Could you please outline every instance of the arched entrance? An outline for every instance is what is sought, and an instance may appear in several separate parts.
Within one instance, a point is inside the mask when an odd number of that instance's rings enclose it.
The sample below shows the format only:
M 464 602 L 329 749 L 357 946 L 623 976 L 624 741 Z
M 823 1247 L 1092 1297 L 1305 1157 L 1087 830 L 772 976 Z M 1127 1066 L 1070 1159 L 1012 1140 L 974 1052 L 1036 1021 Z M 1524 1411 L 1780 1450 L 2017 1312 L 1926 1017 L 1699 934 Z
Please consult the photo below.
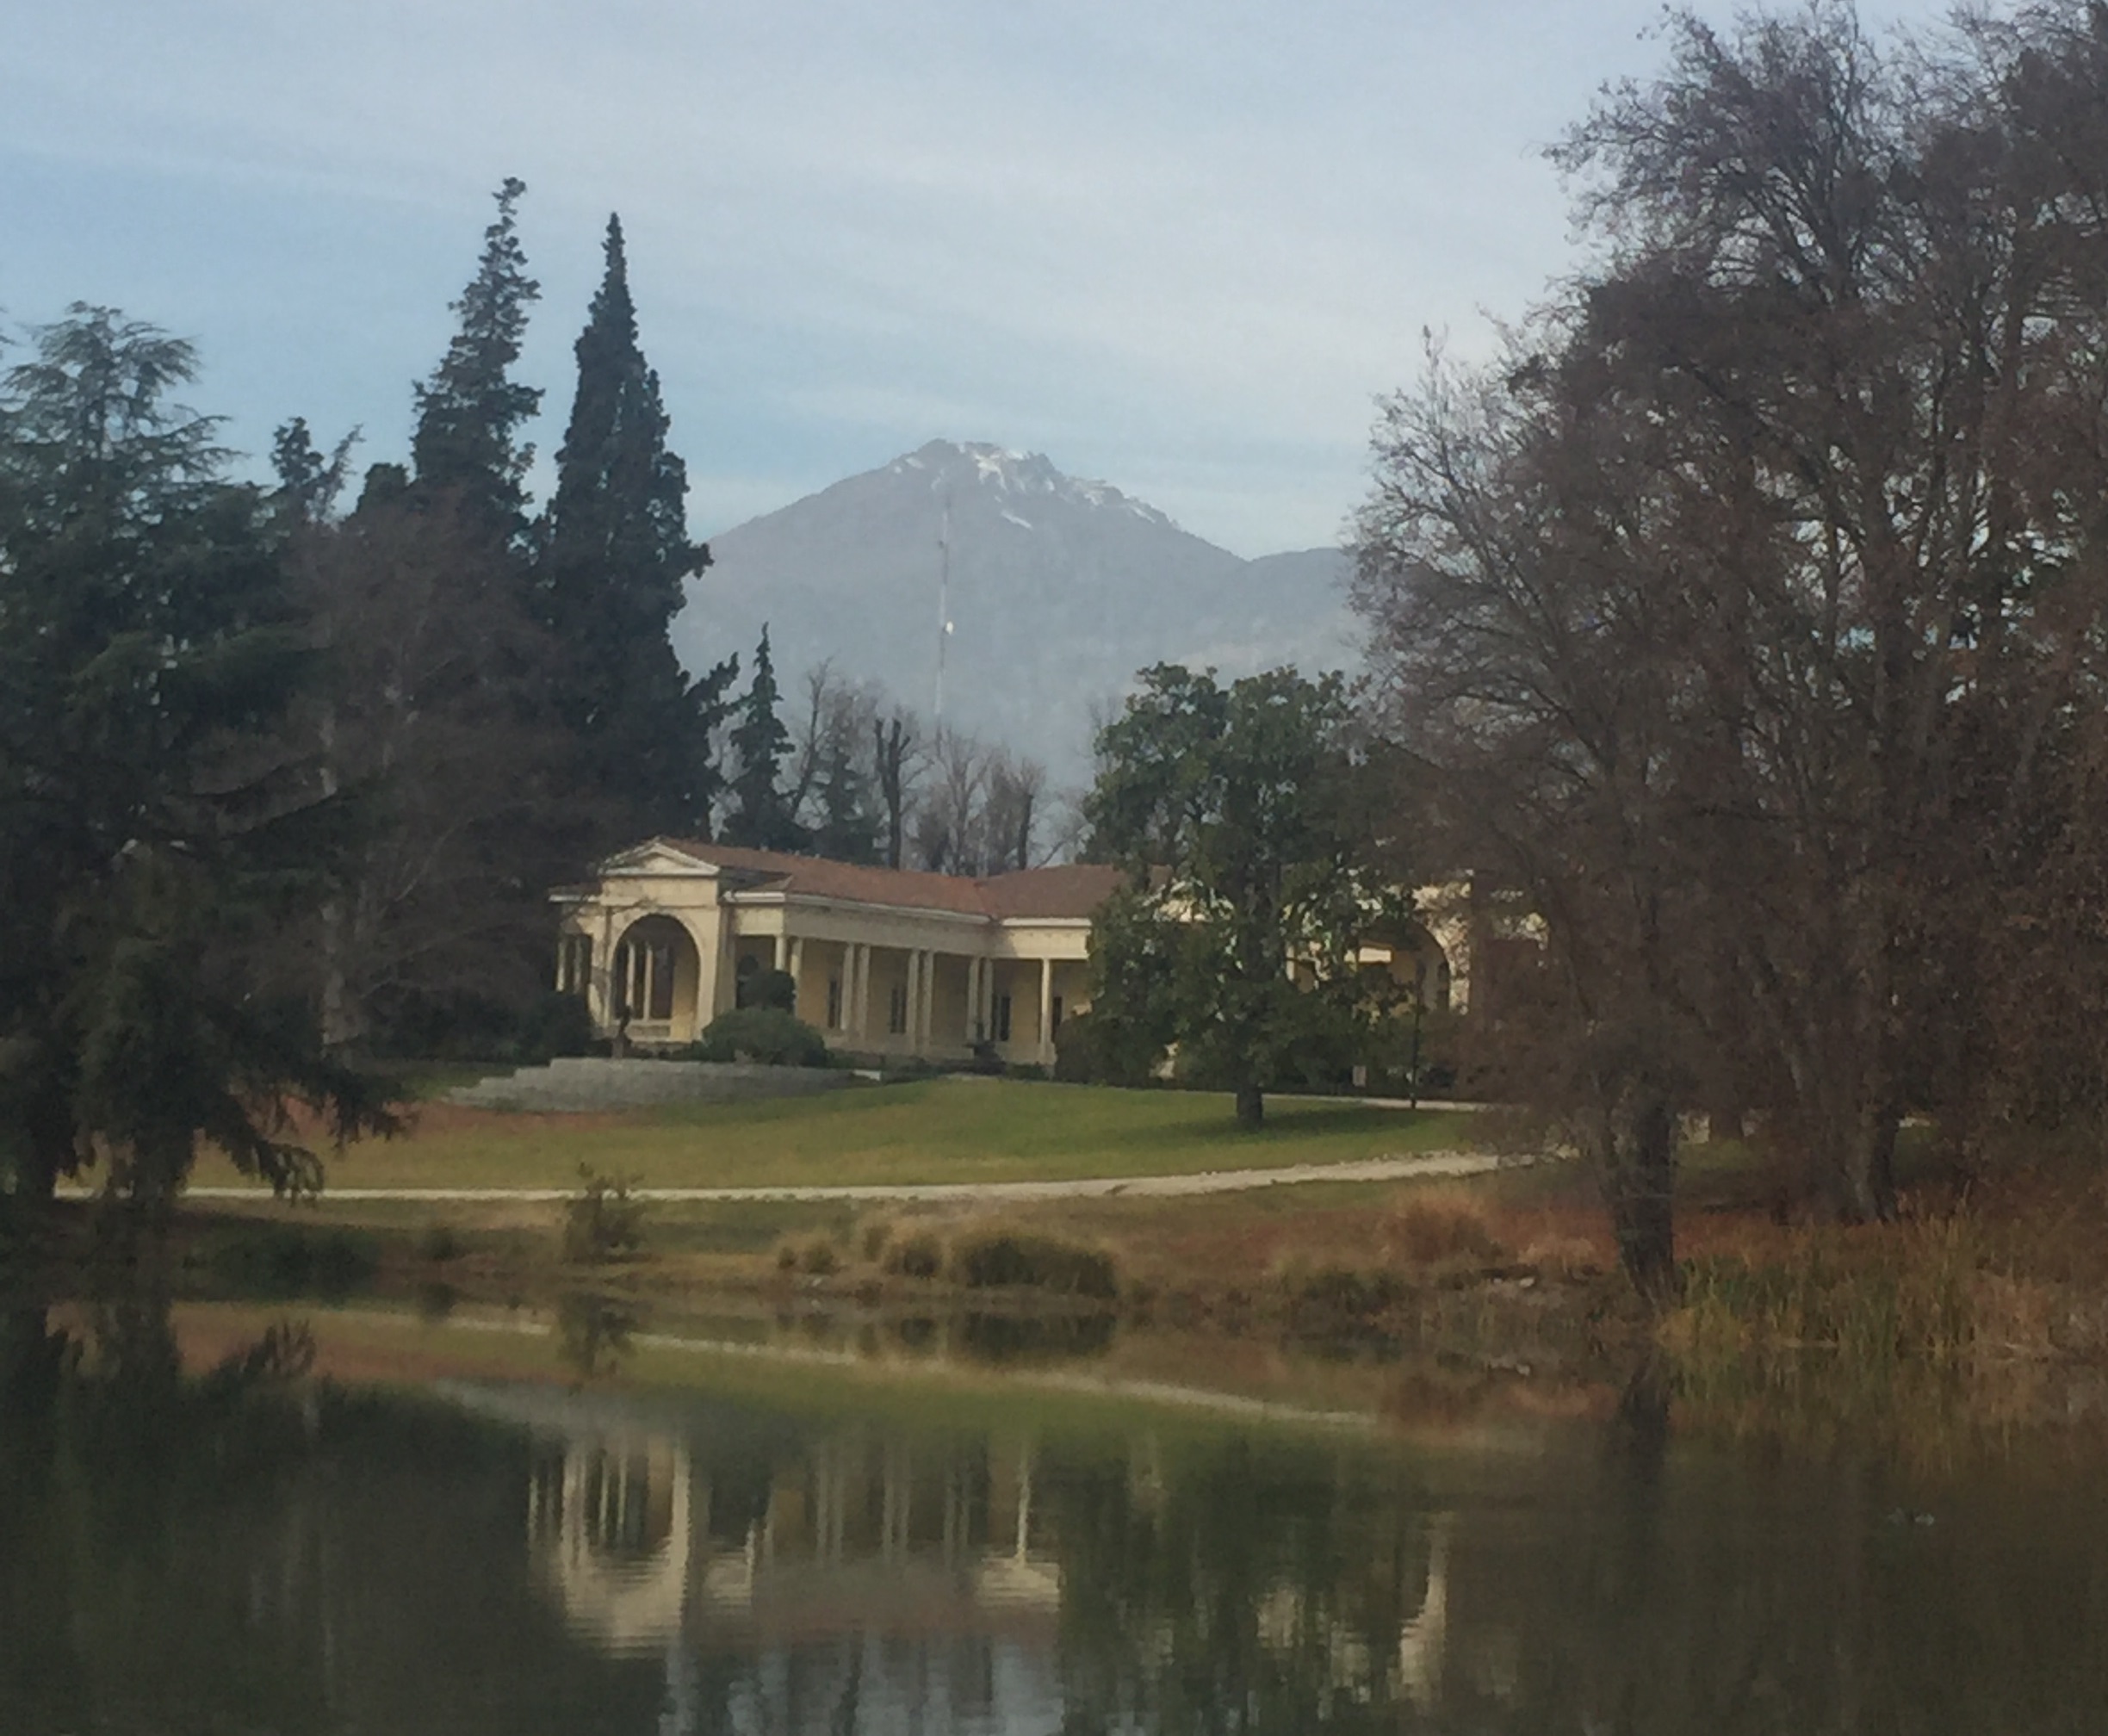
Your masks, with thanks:
M 611 1013 L 615 1029 L 633 1044 L 680 1044 L 692 1041 L 698 1033 L 699 956 L 693 940 L 681 923 L 668 915 L 653 914 L 641 919 L 624 930 L 617 946 L 611 971 Z

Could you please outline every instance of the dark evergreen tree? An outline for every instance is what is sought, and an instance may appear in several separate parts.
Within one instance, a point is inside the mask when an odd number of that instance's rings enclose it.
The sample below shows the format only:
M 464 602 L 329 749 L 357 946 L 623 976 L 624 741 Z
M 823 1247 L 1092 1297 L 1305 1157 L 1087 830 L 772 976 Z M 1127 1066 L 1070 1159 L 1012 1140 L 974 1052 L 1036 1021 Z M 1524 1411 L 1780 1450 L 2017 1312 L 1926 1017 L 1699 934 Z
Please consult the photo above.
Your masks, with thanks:
M 244 1169 L 285 1187 L 313 1184 L 317 1162 L 287 1133 L 282 1104 L 305 1100 L 347 1133 L 376 1122 L 375 1101 L 358 1076 L 328 1062 L 303 1009 L 260 993 L 269 958 L 290 923 L 321 900 L 341 842 L 334 809 L 286 744 L 286 710 L 314 666 L 256 491 L 226 483 L 214 424 L 167 401 L 194 369 L 190 347 L 107 309 L 76 306 L 0 387 L 0 1162 L 18 1193 L 47 1197 L 58 1178 L 102 1160 L 134 1195 L 159 1199 L 181 1184 L 202 1140 L 219 1145 Z
M 580 740 L 584 768 L 595 789 L 617 806 L 614 822 L 623 832 L 704 832 L 720 784 L 710 751 L 712 735 L 729 709 L 725 695 L 737 667 L 731 659 L 694 682 L 685 677 L 672 649 L 666 629 L 683 603 L 683 581 L 709 563 L 708 548 L 689 541 L 685 518 L 685 466 L 666 445 L 669 425 L 658 382 L 639 348 L 619 218 L 609 218 L 604 277 L 575 347 L 579 378 L 551 505 L 542 522 L 537 592 L 540 610 L 562 652 L 558 700 L 564 724 Z
M 878 859 L 875 820 L 871 808 L 870 780 L 858 765 L 846 732 L 841 732 L 828 745 L 818 785 L 819 822 L 811 839 L 815 854 L 834 860 L 861 864 L 874 864 Z
M 791 736 L 778 715 L 779 693 L 774 675 L 768 633 L 766 625 L 756 649 L 752 682 L 737 709 L 738 721 L 731 732 L 730 745 L 738 766 L 729 784 L 732 806 L 725 824 L 725 841 L 750 847 L 794 851 L 805 847 L 809 840 L 794 819 L 782 787 L 780 766 L 792 747 Z
M 527 276 L 525 257 L 518 237 L 515 207 L 525 183 L 509 177 L 497 193 L 498 216 L 487 229 L 477 271 L 454 307 L 460 326 L 430 380 L 415 388 L 417 421 L 412 447 L 416 482 L 428 489 L 456 489 L 493 531 L 512 542 L 524 542 L 528 530 L 524 478 L 532 460 L 533 447 L 518 442 L 519 428 L 538 410 L 542 391 L 512 381 L 509 371 L 518 359 L 530 307 L 539 296 L 539 285 Z

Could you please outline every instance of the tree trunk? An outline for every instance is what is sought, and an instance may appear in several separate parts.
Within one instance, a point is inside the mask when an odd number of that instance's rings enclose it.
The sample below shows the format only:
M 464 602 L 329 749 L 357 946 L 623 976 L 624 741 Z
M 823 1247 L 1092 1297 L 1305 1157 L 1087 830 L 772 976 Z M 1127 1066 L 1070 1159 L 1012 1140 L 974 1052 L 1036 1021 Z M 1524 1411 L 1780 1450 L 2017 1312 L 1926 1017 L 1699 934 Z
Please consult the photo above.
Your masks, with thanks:
M 1262 1088 L 1256 1082 L 1241 1082 L 1236 1088 L 1236 1117 L 1239 1125 L 1249 1129 L 1256 1129 L 1263 1124 L 1263 1100 Z
M 1672 1300 L 1678 1288 L 1673 1227 L 1676 1116 L 1671 1107 L 1658 1094 L 1649 1094 L 1628 1108 L 1622 1106 L 1606 1120 L 1604 1191 L 1621 1262 L 1637 1292 L 1651 1306 Z

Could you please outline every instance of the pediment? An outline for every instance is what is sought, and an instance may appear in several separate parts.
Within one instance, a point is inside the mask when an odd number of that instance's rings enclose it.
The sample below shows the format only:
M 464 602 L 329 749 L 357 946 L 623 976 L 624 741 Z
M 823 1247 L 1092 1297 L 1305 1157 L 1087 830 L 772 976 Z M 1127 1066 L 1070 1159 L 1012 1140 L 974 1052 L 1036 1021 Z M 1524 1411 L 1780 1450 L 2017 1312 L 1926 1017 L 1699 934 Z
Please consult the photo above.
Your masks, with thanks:
M 667 876 L 716 877 L 722 871 L 717 865 L 665 839 L 653 839 L 604 859 L 599 869 L 603 877 L 646 877 Z

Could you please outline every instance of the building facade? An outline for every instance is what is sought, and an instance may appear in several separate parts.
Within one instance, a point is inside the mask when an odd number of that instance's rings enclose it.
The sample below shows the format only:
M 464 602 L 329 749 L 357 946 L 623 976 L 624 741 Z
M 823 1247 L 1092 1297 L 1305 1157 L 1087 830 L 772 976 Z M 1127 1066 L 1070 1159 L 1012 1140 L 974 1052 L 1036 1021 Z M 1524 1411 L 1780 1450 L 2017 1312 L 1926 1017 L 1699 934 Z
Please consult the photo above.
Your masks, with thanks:
M 1085 1008 L 1088 994 L 1088 946 L 1093 914 L 1121 884 L 1119 870 L 1099 865 L 1066 865 L 974 878 L 849 864 L 705 842 L 656 838 L 607 860 L 593 883 L 555 894 L 561 913 L 555 986 L 586 997 L 597 1031 L 642 1048 L 672 1048 L 694 1041 L 714 1018 L 741 1003 L 743 985 L 764 970 L 787 972 L 795 985 L 795 1012 L 839 1050 L 876 1057 L 963 1062 L 982 1050 L 1007 1063 L 1052 1066 L 1060 1024 Z M 1427 1004 L 1463 1007 L 1468 992 L 1469 913 L 1453 889 L 1429 889 L 1419 899 L 1424 922 L 1394 945 L 1364 946 L 1360 962 L 1416 984 Z
M 786 971 L 796 985 L 795 1012 L 840 1050 L 877 1056 L 964 1061 L 985 1044 L 1004 1062 L 1051 1065 L 1061 1020 L 1080 1010 L 1088 992 L 1088 942 L 1092 914 L 1119 884 L 1117 870 L 1076 864 L 973 879 L 660 838 L 610 859 L 592 884 L 561 891 L 557 988 L 585 995 L 597 1029 L 644 1048 L 690 1043 L 716 1017 L 741 1003 L 742 984 L 766 969 Z

